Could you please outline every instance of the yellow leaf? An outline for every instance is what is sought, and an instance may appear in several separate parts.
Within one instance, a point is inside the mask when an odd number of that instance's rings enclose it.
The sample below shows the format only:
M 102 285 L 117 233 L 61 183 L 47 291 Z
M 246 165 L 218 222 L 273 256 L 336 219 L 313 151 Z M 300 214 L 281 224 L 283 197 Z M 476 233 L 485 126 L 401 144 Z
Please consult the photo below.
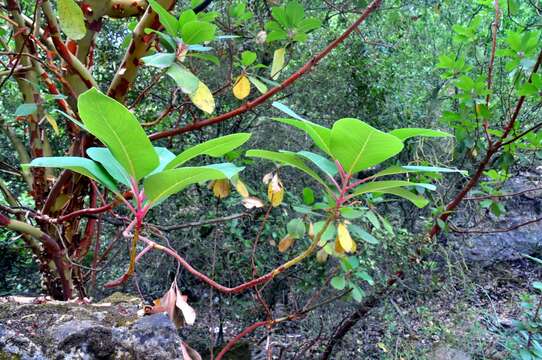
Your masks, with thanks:
M 324 263 L 327 261 L 328 257 L 328 255 L 326 251 L 325 252 L 324 248 L 323 248 L 319 250 L 316 255 L 316 259 L 318 263 Z
M 240 100 L 241 100 L 247 97 L 250 93 L 251 87 L 249 79 L 244 75 L 240 75 L 236 80 L 233 89 L 233 93 L 236 98 Z
M 378 345 L 377 346 L 384 352 L 387 353 L 388 351 L 388 350 L 385 345 L 384 343 L 380 342 L 376 344 Z
M 236 184 L 235 182 L 236 191 L 244 198 L 248 198 L 250 195 L 246 186 L 240 179 L 237 179 Z
M 295 240 L 292 236 L 288 234 L 279 242 L 278 248 L 279 252 L 283 253 L 289 249 L 293 244 Z
M 345 251 L 342 247 L 339 240 L 338 236 L 337 235 L 335 242 L 335 252 L 341 255 L 345 253 Z
M 352 253 L 355 252 L 357 247 L 356 244 L 351 237 L 345 224 L 340 222 L 337 226 L 337 237 L 339 241 L 340 245 L 340 247 L 345 250 L 344 251 L 348 253 Z
M 59 133 L 59 130 L 58 125 L 56 121 L 51 115 L 47 114 L 45 115 L 46 119 L 53 129 L 56 135 L 60 134 Z
M 275 174 L 269 183 L 268 188 L 268 198 L 274 208 L 278 206 L 282 203 L 284 196 L 284 189 L 282 184 L 277 174 Z
M 201 80 L 198 84 L 198 87 L 195 92 L 189 95 L 191 100 L 194 105 L 203 111 L 210 114 L 214 112 L 215 107 L 215 103 L 213 95 L 209 89 Z
M 278 78 L 281 71 L 284 67 L 285 61 L 285 48 L 280 48 L 274 51 L 273 61 L 271 71 L 271 77 L 274 81 Z
M 216 180 L 212 182 L 212 187 L 213 193 L 216 197 L 220 199 L 225 198 L 230 195 L 230 185 L 228 180 L 224 179 L 219 179 L 221 180 Z

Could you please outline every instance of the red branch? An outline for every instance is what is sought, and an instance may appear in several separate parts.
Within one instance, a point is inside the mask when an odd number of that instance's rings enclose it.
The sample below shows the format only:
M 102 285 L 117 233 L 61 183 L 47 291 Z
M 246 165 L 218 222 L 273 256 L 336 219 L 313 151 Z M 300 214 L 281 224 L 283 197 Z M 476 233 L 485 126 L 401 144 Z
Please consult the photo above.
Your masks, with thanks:
M 245 336 L 251 333 L 258 328 L 272 323 L 274 321 L 261 321 L 253 324 L 249 326 L 229 341 L 226 346 L 222 349 L 215 359 L 216 360 L 221 360 L 227 352 L 231 350 L 235 345 L 238 341 L 239 341 Z
M 332 42 L 322 51 L 309 60 L 305 65 L 278 86 L 253 100 L 246 103 L 234 110 L 209 119 L 198 121 L 181 128 L 172 129 L 155 133 L 150 135 L 150 140 L 156 140 L 177 135 L 196 130 L 212 125 L 216 124 L 244 113 L 262 104 L 274 95 L 283 90 L 292 84 L 303 75 L 307 73 L 335 48 L 340 44 L 355 30 L 363 23 L 370 14 L 380 6 L 381 0 L 374 0 L 364 11 L 360 17 L 340 36 Z

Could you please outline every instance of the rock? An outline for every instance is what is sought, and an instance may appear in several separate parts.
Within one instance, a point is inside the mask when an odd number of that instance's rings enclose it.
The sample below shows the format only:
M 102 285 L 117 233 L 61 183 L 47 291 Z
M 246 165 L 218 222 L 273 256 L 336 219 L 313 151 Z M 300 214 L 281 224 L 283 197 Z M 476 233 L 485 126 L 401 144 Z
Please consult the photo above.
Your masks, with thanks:
M 473 360 L 469 355 L 462 351 L 445 345 L 440 345 L 433 351 L 429 358 L 433 360 Z
M 487 265 L 497 262 L 515 260 L 523 258 L 523 254 L 534 255 L 542 251 L 542 220 L 513 230 L 504 232 L 455 234 L 451 234 L 449 238 L 456 246 L 465 259 Z M 542 217 L 542 190 L 523 192 L 528 189 L 533 189 L 541 187 L 540 175 L 533 173 L 521 173 L 520 175 L 509 180 L 503 188 L 503 193 L 522 193 L 516 196 L 498 199 L 506 207 L 506 213 L 499 217 L 489 213 L 480 217 L 476 208 L 471 212 L 459 211 L 453 219 L 455 225 L 466 230 L 471 229 L 486 231 L 509 228 Z
M 176 329 L 165 314 L 156 314 L 139 318 L 137 314 L 138 307 L 131 302 L 116 302 L 112 301 L 93 305 L 79 305 L 71 303 L 52 302 L 43 304 L 23 304 L 12 301 L 0 302 L 0 359 L 22 359 L 26 360 L 65 359 L 97 360 L 102 359 L 143 360 L 182 359 L 180 345 L 182 341 Z

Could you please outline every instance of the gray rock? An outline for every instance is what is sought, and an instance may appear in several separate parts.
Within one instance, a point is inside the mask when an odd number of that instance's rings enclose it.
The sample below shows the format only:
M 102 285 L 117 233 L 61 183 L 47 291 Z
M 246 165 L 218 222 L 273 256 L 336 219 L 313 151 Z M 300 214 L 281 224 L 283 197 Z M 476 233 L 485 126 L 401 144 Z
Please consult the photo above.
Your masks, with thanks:
M 462 351 L 445 345 L 441 345 L 436 348 L 432 353 L 430 358 L 434 360 L 473 360 L 469 355 Z
M 0 303 L 0 359 L 11 358 L 27 360 L 66 359 L 89 360 L 114 359 L 125 360 L 131 359 L 142 360 L 182 359 L 180 346 L 182 341 L 176 329 L 165 314 L 156 314 L 139 318 L 136 313 L 137 308 L 126 311 L 127 307 L 120 305 L 97 306 L 56 303 L 35 305 L 12 302 Z

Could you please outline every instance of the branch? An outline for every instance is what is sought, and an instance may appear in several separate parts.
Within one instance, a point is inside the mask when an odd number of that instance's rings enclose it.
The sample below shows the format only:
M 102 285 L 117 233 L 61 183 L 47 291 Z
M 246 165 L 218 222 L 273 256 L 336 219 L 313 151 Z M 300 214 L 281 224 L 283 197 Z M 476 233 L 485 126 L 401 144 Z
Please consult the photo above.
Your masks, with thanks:
M 247 216 L 250 216 L 250 213 L 244 212 L 245 213 L 240 213 L 218 218 L 207 220 L 190 222 L 182 224 L 166 226 L 160 226 L 152 225 L 156 228 L 162 231 L 170 231 L 188 228 L 202 226 L 219 223 L 240 218 Z
M 374 0 L 365 10 L 359 18 L 340 36 L 332 42 L 323 50 L 312 58 L 301 68 L 278 86 L 269 90 L 269 91 L 253 100 L 246 103 L 231 111 L 209 119 L 197 121 L 184 127 L 158 132 L 150 135 L 150 140 L 156 140 L 181 134 L 219 123 L 244 113 L 264 103 L 274 95 L 291 85 L 302 76 L 307 73 L 335 48 L 340 44 L 356 29 L 365 21 L 368 16 L 380 6 L 381 0 Z
M 136 78 L 138 68 L 142 63 L 140 60 L 147 52 L 151 42 L 154 38 L 154 34 L 146 34 L 145 29 L 150 28 L 158 31 L 161 27 L 158 15 L 148 6 L 146 11 L 134 30 L 132 39 L 123 59 L 112 81 L 108 90 L 108 95 L 121 102 L 123 101 L 126 95 Z M 172 8 L 176 0 L 159 0 L 158 2 L 166 9 Z
M 469 229 L 465 229 L 459 228 L 450 222 L 449 223 L 450 229 L 455 232 L 460 233 L 478 233 L 482 234 L 501 233 L 506 233 L 531 224 L 542 221 L 542 217 L 534 219 L 506 228 L 502 229 L 487 230 Z
M 463 199 L 466 201 L 478 201 L 488 199 L 517 196 L 526 193 L 534 191 L 542 190 L 542 187 L 535 187 L 537 188 L 528 189 L 517 192 L 511 193 L 507 193 L 499 195 L 490 195 L 475 197 L 467 197 Z
M 29 235 L 42 242 L 45 249 L 51 256 L 57 268 L 59 276 L 60 277 L 63 289 L 64 300 L 70 299 L 72 294 L 70 284 L 65 275 L 65 265 L 63 259 L 63 252 L 57 243 L 48 235 L 39 229 L 21 221 L 11 219 L 0 213 L 0 226 L 16 232 Z

